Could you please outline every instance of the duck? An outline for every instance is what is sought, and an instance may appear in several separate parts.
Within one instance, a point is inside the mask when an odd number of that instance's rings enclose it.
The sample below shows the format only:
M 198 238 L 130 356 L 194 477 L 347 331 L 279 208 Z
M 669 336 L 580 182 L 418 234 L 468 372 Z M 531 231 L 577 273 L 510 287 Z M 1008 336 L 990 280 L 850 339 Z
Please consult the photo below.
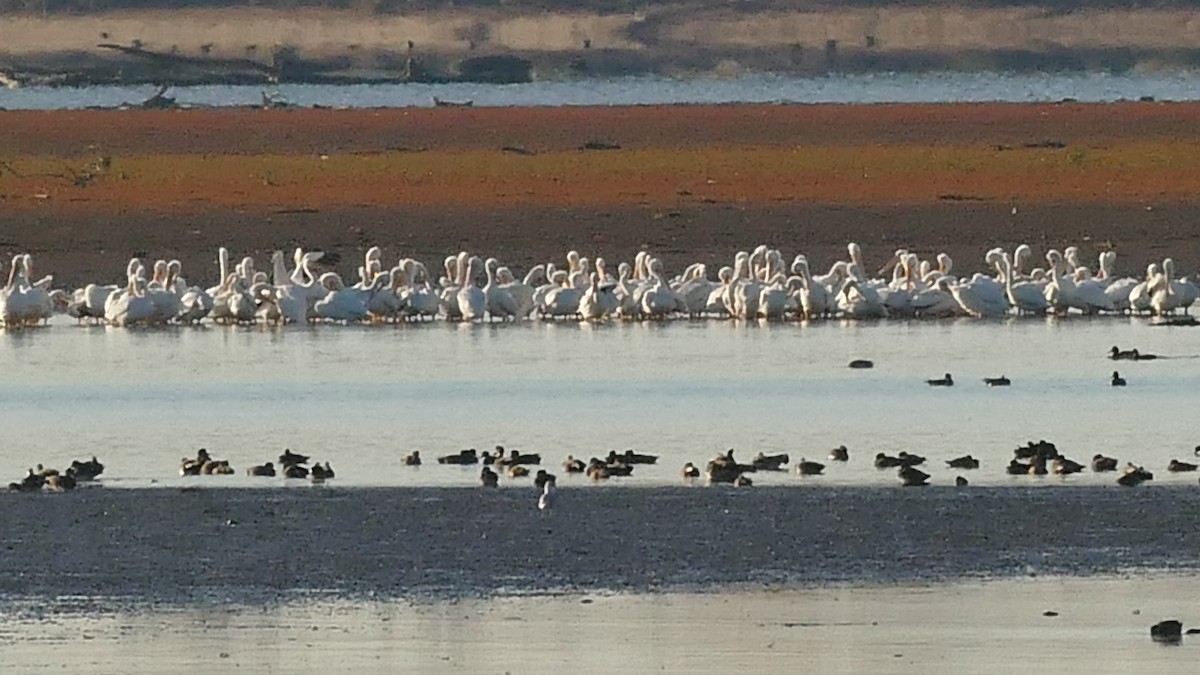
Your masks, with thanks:
M 73 460 L 71 466 L 67 468 L 67 473 L 71 475 L 78 481 L 91 481 L 96 479 L 104 470 L 104 466 L 94 455 L 90 461 L 83 461 Z
M 285 478 L 294 479 L 302 479 L 307 478 L 309 474 L 309 470 L 307 467 L 297 464 L 284 464 L 282 467 L 283 474 Z
M 937 379 L 929 379 L 925 381 L 929 386 L 933 386 L 937 387 L 942 386 L 953 386 L 954 384 L 952 377 L 950 373 L 945 373 L 944 377 Z
M 848 448 L 844 445 L 841 445 L 831 450 L 828 459 L 832 461 L 846 462 L 849 458 Z
M 743 475 L 739 475 L 734 479 L 732 484 L 736 487 L 749 487 L 753 485 L 753 481 L 748 477 Z
M 965 487 L 969 485 L 968 479 L 962 476 L 957 476 L 955 480 L 956 487 Z
M 272 462 L 266 462 L 265 464 L 252 466 L 247 469 L 247 475 L 254 477 L 272 477 L 276 476 L 276 472 Z
M 789 455 L 785 453 L 781 454 L 769 455 L 759 452 L 757 456 L 752 460 L 752 464 L 756 470 L 763 471 L 782 471 L 784 466 L 789 462 Z
M 406 466 L 420 466 L 422 462 L 419 451 L 414 450 L 413 452 L 405 456 L 403 461 Z
M 1043 476 L 1049 474 L 1048 461 L 1042 457 L 1034 457 L 1028 465 L 1027 475 Z
M 930 475 L 912 466 L 905 466 L 899 469 L 899 476 L 904 486 L 927 486 Z
M 335 474 L 327 461 L 323 464 L 314 464 L 310 472 L 309 477 L 312 482 L 322 482 L 326 480 L 334 478 Z
M 498 474 L 489 467 L 485 465 L 482 468 L 480 475 L 480 480 L 483 487 L 498 487 Z
M 874 462 L 875 468 L 880 469 L 893 468 L 901 466 L 903 463 L 899 458 L 886 455 L 887 454 L 881 452 L 876 455 Z
M 507 474 L 510 478 L 517 478 L 528 477 L 530 474 L 530 470 L 520 465 L 512 465 L 508 467 Z
M 547 483 L 556 484 L 556 476 L 547 472 L 543 469 L 539 469 L 534 478 L 534 483 L 536 488 L 540 489 L 544 488 Z
M 1117 458 L 1107 457 L 1101 454 L 1095 454 L 1090 465 L 1093 472 L 1099 472 L 1116 471 L 1118 463 Z
M 1129 487 L 1137 486 L 1146 481 L 1153 479 L 1153 474 L 1147 471 L 1142 467 L 1128 463 L 1122 475 L 1118 478 L 1117 483 L 1122 486 Z
M 814 461 L 809 461 L 802 457 L 800 461 L 795 468 L 796 473 L 802 476 L 806 476 L 821 475 L 825 469 L 825 465 Z
M 997 378 L 982 378 L 985 385 L 990 387 L 1009 386 L 1011 385 L 1011 380 L 1004 375 Z
M 290 449 L 285 449 L 285 452 L 278 457 L 279 464 L 285 466 L 289 465 L 308 464 L 310 457 L 291 452 Z
M 1197 464 L 1182 462 L 1175 459 L 1171 459 L 1168 465 L 1168 472 L 1192 472 L 1197 471 Z
M 1082 464 L 1061 456 L 1054 459 L 1051 464 L 1052 472 L 1057 475 L 1067 475 L 1082 472 L 1085 467 Z
M 1115 387 L 1122 386 L 1126 386 L 1126 380 L 1120 376 L 1118 372 L 1114 371 L 1111 378 L 1111 386 Z
M 636 453 L 632 450 L 627 450 L 622 454 L 616 454 L 615 451 L 610 451 L 608 460 L 610 464 L 619 461 L 625 464 L 632 464 L 651 465 L 657 462 L 658 456 L 653 455 Z
M 905 451 L 898 452 L 897 459 L 900 461 L 901 465 L 908 466 L 917 466 L 922 464 L 926 461 L 925 457 L 910 454 Z
M 575 458 L 570 454 L 562 466 L 567 473 L 584 473 L 586 469 L 586 465 L 582 460 Z
M 56 474 L 45 477 L 45 488 L 50 491 L 59 492 L 67 491 L 75 489 L 77 485 L 77 481 L 69 474 Z
M 458 453 L 439 457 L 436 461 L 440 464 L 467 465 L 476 464 L 480 462 L 475 448 L 462 450 Z
M 700 470 L 691 462 L 687 462 L 682 469 L 682 477 L 687 480 L 695 479 L 700 477 Z
M 529 454 L 523 454 L 515 449 L 511 451 L 508 457 L 504 457 L 505 449 L 501 446 L 496 446 L 497 458 L 496 463 L 507 466 L 526 465 L 541 465 L 541 459 L 540 454 L 531 453 Z
M 946 463 L 949 468 L 968 469 L 978 469 L 980 465 L 980 461 L 968 454 L 951 460 L 947 460 Z
M 1108 358 L 1112 360 L 1129 360 L 1133 361 L 1146 360 L 1154 360 L 1160 358 L 1157 354 L 1141 353 L 1138 349 L 1126 350 L 1125 351 L 1119 350 L 1117 346 L 1113 346 L 1110 351 Z
M 1006 473 L 1009 475 L 1029 475 L 1032 464 L 1030 463 L 1024 463 L 1014 458 L 1010 462 L 1006 467 Z
M 203 467 L 212 460 L 205 448 L 198 449 L 197 458 L 182 458 L 180 472 L 180 476 L 194 476 L 201 475 Z
M 234 470 L 227 460 L 213 460 L 204 464 L 201 470 L 202 475 L 234 475 Z

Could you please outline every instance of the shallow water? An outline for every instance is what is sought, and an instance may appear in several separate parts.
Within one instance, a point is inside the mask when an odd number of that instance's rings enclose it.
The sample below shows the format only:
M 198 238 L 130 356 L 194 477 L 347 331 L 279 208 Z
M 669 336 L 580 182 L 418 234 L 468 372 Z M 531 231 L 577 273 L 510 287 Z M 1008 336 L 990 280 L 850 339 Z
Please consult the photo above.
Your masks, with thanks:
M 414 605 L 400 602 L 348 602 L 318 598 L 267 606 L 218 605 L 143 606 L 66 597 L 53 602 L 9 603 L 0 615 L 0 658 L 15 671 L 68 669 L 76 673 L 228 671 L 251 672 L 420 672 L 618 673 L 659 671 L 697 673 L 762 672 L 879 673 L 1068 673 L 1194 673 L 1198 641 L 1168 647 L 1150 641 L 1148 626 L 1169 617 L 1194 622 L 1193 577 L 1162 576 L 1145 578 L 1035 579 L 926 586 L 831 588 L 769 592 L 746 590 L 707 594 L 537 596 Z
M 956 72 L 896 73 L 798 78 L 785 76 L 755 75 L 724 79 L 675 79 L 652 77 L 537 82 L 512 85 L 474 84 L 282 85 L 272 89 L 291 104 L 355 107 L 431 107 L 435 96 L 446 100 L 473 101 L 476 106 L 549 106 L 742 103 L 763 102 L 791 103 L 1048 102 L 1071 98 L 1092 103 L 1151 96 L 1160 101 L 1200 101 L 1200 73 L 1191 71 L 1113 73 L 964 73 Z M 155 87 L 102 86 L 83 88 L 30 87 L 13 90 L 0 89 L 0 108 L 19 109 L 82 108 L 92 106 L 112 107 L 143 101 L 154 93 Z M 174 88 L 172 92 L 180 104 L 208 106 L 261 105 L 263 86 L 211 86 Z
M 1146 465 L 1161 482 L 1195 483 L 1195 474 L 1166 474 L 1170 458 L 1189 459 L 1200 438 L 1195 409 L 1200 397 L 1200 334 L 1188 328 L 1152 327 L 1139 318 L 762 325 L 715 321 L 668 324 L 463 326 L 440 324 L 401 327 L 221 328 L 134 330 L 77 327 L 61 319 L 48 328 L 0 334 L 0 428 L 8 440 L 0 450 L 13 481 L 35 462 L 57 467 L 95 454 L 106 464 L 105 485 L 129 487 L 182 484 L 278 486 L 285 481 L 239 477 L 178 478 L 178 459 L 203 446 L 238 469 L 273 459 L 285 447 L 332 462 L 342 485 L 468 485 L 476 482 L 477 467 L 436 466 L 434 457 L 470 446 L 487 450 L 496 444 L 542 454 L 551 472 L 570 454 L 585 458 L 627 448 L 662 455 L 658 465 L 637 467 L 633 479 L 609 481 L 611 486 L 675 484 L 684 461 L 702 462 L 732 446 L 744 462 L 760 451 L 823 460 L 830 448 L 845 443 L 852 453 L 849 464 L 830 464 L 824 477 L 802 479 L 790 473 L 756 474 L 756 481 L 769 484 L 894 485 L 895 473 L 872 468 L 874 453 L 904 450 L 928 456 L 935 483 L 954 479 L 941 461 L 968 452 L 983 460 L 982 469 L 968 473 L 973 483 L 1058 485 L 1062 478 L 1007 477 L 1003 470 L 1015 446 L 1043 437 L 1080 462 L 1099 452 Z M 1107 386 L 1114 364 L 1103 357 L 1113 344 L 1175 358 L 1117 365 L 1130 383 L 1125 389 Z M 923 380 L 950 371 L 960 384 L 952 388 L 928 388 Z M 1014 380 L 1011 388 L 985 388 L 979 378 L 1004 374 Z M 418 468 L 399 466 L 400 457 L 419 449 L 427 464 Z M 1072 483 L 1109 483 L 1113 477 L 1085 474 L 1065 479 Z M 872 371 L 845 368 L 853 358 L 874 359 Z

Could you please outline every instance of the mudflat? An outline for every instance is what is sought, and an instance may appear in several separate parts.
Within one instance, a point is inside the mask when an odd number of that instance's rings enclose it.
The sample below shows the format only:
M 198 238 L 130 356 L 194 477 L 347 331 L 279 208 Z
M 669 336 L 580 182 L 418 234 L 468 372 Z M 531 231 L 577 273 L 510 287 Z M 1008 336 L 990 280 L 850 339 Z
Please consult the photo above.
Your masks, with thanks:
M 129 256 L 180 258 L 190 278 L 215 278 L 215 250 L 225 244 L 237 256 L 266 257 L 272 249 L 301 245 L 356 259 L 369 245 L 383 245 L 388 256 L 412 256 L 432 262 L 463 249 L 494 255 L 518 270 L 576 249 L 586 255 L 628 260 L 641 247 L 655 251 L 670 267 L 693 261 L 727 265 L 735 251 L 762 243 L 807 254 L 818 268 L 844 256 L 846 241 L 862 243 L 869 263 L 882 262 L 899 246 L 925 254 L 948 251 L 965 270 L 979 269 L 986 248 L 1029 243 L 1037 250 L 1078 244 L 1086 257 L 1108 247 L 1117 250 L 1119 271 L 1130 273 L 1171 254 L 1190 272 L 1200 256 L 1200 104 L 1127 103 L 1101 104 L 766 105 L 346 110 L 0 111 L 0 207 L 4 212 L 0 254 L 28 251 L 36 257 L 39 273 L 55 273 L 63 284 L 116 280 Z

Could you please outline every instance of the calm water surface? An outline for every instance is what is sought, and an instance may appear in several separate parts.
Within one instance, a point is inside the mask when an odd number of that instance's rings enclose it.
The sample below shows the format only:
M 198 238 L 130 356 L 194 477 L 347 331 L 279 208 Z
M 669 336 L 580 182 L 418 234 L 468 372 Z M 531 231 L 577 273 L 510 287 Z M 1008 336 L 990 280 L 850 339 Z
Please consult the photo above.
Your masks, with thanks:
M 63 320 L 48 328 L 0 334 L 0 426 L 8 440 L 0 450 L 13 479 L 35 462 L 57 467 L 96 454 L 106 463 L 105 484 L 132 487 L 201 481 L 208 485 L 280 485 L 283 481 L 231 477 L 179 478 L 178 459 L 203 446 L 238 469 L 273 459 L 285 446 L 333 463 L 342 485 L 473 485 L 478 467 L 437 466 L 433 457 L 468 447 L 486 450 L 497 444 L 541 454 L 553 472 L 569 453 L 584 458 L 626 448 L 662 455 L 658 466 L 637 467 L 634 478 L 609 485 L 658 485 L 676 482 L 684 461 L 701 462 L 732 446 L 745 461 L 760 451 L 822 460 L 839 443 L 851 448 L 849 464 L 831 464 L 825 477 L 803 480 L 792 474 L 757 474 L 763 483 L 893 484 L 894 472 L 875 470 L 869 462 L 876 452 L 906 450 L 929 456 L 936 482 L 952 480 L 941 461 L 968 452 L 984 460 L 983 468 L 970 474 L 972 482 L 1058 484 L 1059 479 L 1010 478 L 1002 472 L 1014 446 L 1045 437 L 1079 462 L 1101 452 L 1146 465 L 1164 482 L 1195 482 L 1195 474 L 1166 475 L 1170 458 L 1189 459 L 1200 440 L 1200 422 L 1192 412 L 1200 402 L 1200 331 L 1150 326 L 1140 319 L 1035 320 L 748 325 L 720 321 L 611 325 L 424 326 L 133 330 L 77 327 Z M 1117 365 L 1103 357 L 1113 344 L 1175 358 Z M 949 371 L 960 384 L 952 388 L 929 388 L 923 381 Z M 1009 389 L 986 388 L 979 378 L 1004 374 L 1014 381 Z M 428 463 L 418 468 L 399 466 L 401 456 L 419 449 Z M 845 364 L 854 357 L 874 359 L 874 370 L 849 370 Z M 1130 383 L 1125 389 L 1107 386 L 1115 364 Z M 1111 478 L 1084 474 L 1072 482 L 1110 482 Z
M 0 658 L 17 672 L 66 669 L 76 673 L 145 672 L 330 672 L 699 673 L 760 672 L 879 673 L 1193 673 L 1199 644 L 1187 639 L 1179 647 L 1152 643 L 1147 627 L 1167 617 L 1191 622 L 1193 578 L 1167 576 L 1154 578 L 1038 579 L 916 587 L 873 587 L 705 594 L 521 597 L 424 605 L 387 602 L 354 603 L 316 599 L 272 606 L 123 607 L 69 598 L 10 608 L 0 616 Z
M 539 106 L 748 103 L 759 102 L 803 103 L 962 102 L 1042 102 L 1073 98 L 1081 101 L 1102 102 L 1153 96 L 1156 100 L 1173 101 L 1200 100 L 1200 73 L 1188 71 L 1122 73 L 891 73 L 803 78 L 767 75 L 753 75 L 724 79 L 677 79 L 646 77 L 567 81 L 544 81 L 513 85 L 468 84 L 284 85 L 270 89 L 291 103 L 302 106 L 320 105 L 344 107 L 430 107 L 434 96 L 449 100 L 472 100 L 476 106 Z M 143 101 L 154 93 L 155 87 L 102 86 L 83 88 L 30 87 L 13 90 L 0 89 L 0 108 L 21 109 L 81 108 L 91 106 L 113 107 Z M 175 88 L 172 94 L 182 104 L 207 106 L 260 105 L 264 86 L 204 86 Z

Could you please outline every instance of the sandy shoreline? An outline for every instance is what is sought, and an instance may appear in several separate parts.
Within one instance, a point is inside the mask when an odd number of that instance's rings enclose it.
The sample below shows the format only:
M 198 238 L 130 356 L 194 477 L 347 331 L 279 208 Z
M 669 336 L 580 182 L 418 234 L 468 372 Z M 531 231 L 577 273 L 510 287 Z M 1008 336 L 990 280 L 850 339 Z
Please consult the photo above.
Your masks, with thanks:
M 1083 576 L 1139 570 L 1200 570 L 1200 533 L 1189 525 L 1200 496 L 1193 488 L 930 488 L 922 490 L 858 488 L 652 489 L 564 489 L 556 512 L 538 513 L 534 490 L 454 488 L 339 489 L 330 486 L 309 490 L 205 489 L 84 490 L 60 495 L 6 494 L 0 536 L 10 551 L 0 563 L 0 593 L 10 596 L 121 596 L 171 602 L 217 597 L 255 601 L 315 592 L 337 597 L 455 598 L 535 592 L 660 591 L 756 587 L 807 587 L 831 584 L 917 583 L 1044 574 Z

